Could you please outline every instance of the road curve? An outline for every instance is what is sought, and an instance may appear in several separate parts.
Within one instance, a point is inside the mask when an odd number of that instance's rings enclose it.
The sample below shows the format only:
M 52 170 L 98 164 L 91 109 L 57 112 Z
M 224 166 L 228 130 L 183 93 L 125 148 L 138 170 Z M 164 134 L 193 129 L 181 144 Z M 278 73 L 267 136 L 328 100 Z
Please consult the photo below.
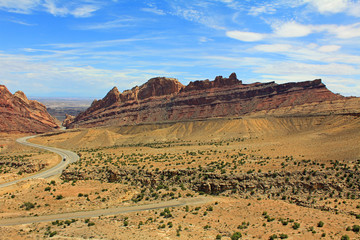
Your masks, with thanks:
M 42 178 L 48 178 L 61 173 L 64 168 L 69 164 L 75 162 L 79 160 L 79 156 L 75 153 L 71 151 L 63 149 L 61 149 L 53 147 L 45 146 L 28 142 L 26 141 L 29 139 L 36 137 L 37 135 L 33 136 L 29 136 L 20 138 L 16 140 L 19 143 L 24 145 L 41 149 L 50 151 L 55 153 L 61 156 L 62 159 L 66 158 L 66 161 L 61 161 L 60 163 L 53 167 L 44 171 L 39 172 L 39 173 L 6 183 L 0 184 L 0 188 L 7 187 L 17 183 L 21 181 L 24 181 L 29 179 Z
M 151 210 L 163 208 L 176 207 L 187 205 L 203 204 L 214 200 L 214 198 L 208 197 L 195 197 L 197 198 L 179 199 L 162 202 L 150 204 L 134 206 L 122 207 L 115 207 L 111 208 L 94 210 L 90 211 L 85 211 L 66 213 L 62 213 L 58 214 L 41 216 L 29 217 L 20 217 L 8 219 L 0 219 L 0 226 L 11 226 L 36 223 L 70 219 L 83 218 L 89 218 L 94 217 L 114 215 L 128 213 L 133 212 L 137 212 Z

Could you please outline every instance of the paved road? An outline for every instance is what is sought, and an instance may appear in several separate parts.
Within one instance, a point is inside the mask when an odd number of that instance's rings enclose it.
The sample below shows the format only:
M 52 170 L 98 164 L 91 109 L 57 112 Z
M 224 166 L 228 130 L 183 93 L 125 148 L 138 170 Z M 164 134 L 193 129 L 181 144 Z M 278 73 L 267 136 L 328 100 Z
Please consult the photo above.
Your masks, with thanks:
M 13 181 L 1 184 L 0 183 L 0 188 L 10 186 L 19 182 L 22 181 L 30 179 L 39 178 L 48 178 L 61 173 L 64 168 L 69 164 L 78 161 L 79 157 L 76 153 L 66 150 L 52 147 L 44 146 L 28 142 L 27 141 L 28 139 L 36 137 L 36 135 L 34 136 L 29 136 L 17 139 L 16 141 L 19 143 L 24 145 L 33 147 L 50 151 L 55 153 L 61 156 L 62 159 L 66 158 L 66 161 L 62 161 L 57 165 L 47 170 L 39 172 L 39 173 L 26 177 Z
M 0 220 L 0 226 L 9 226 L 51 221 L 78 218 L 86 218 L 126 213 L 133 212 L 144 211 L 163 208 L 198 204 L 202 204 L 213 200 L 212 198 L 204 197 L 196 197 L 198 198 L 179 199 L 163 202 L 144 205 L 124 207 L 118 207 L 88 211 L 84 211 L 68 213 L 64 213 L 51 215 L 31 217 L 20 217 Z M 64 168 L 69 164 L 78 160 L 79 159 L 78 155 L 73 152 L 67 150 L 35 144 L 27 142 L 28 139 L 35 137 L 34 135 L 17 139 L 17 142 L 25 145 L 50 151 L 60 155 L 62 159 L 66 157 L 66 161 L 62 161 L 57 165 L 52 168 L 27 177 L 3 184 L 0 184 L 0 188 L 9 186 L 25 180 L 37 178 L 47 178 L 61 173 Z
M 84 211 L 68 213 L 31 217 L 20 217 L 8 219 L 0 219 L 0 226 L 10 226 L 35 223 L 46 222 L 60 220 L 95 217 L 113 215 L 122 214 L 131 212 L 135 212 L 151 210 L 165 208 L 182 206 L 187 205 L 203 204 L 209 202 L 213 201 L 215 199 L 208 197 L 195 197 L 197 198 L 180 199 L 163 202 L 144 205 L 133 206 L 125 207 L 118 207 L 88 211 Z

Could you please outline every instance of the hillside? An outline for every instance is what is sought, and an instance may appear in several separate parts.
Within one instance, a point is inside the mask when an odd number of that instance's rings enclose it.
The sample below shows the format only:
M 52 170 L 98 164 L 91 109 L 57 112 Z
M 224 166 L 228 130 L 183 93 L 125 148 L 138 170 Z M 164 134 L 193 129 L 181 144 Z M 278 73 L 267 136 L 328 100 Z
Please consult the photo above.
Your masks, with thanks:
M 18 91 L 13 95 L 4 85 L 0 85 L 0 133 L 41 133 L 51 131 L 59 127 L 58 126 L 55 120 L 47 111 L 45 106 L 37 101 L 29 100 L 23 92 Z
M 332 111 L 336 113 L 343 111 L 342 105 L 349 99 L 333 93 L 327 89 L 320 79 L 309 81 L 294 83 L 276 84 L 276 82 L 244 84 L 237 77 L 235 73 L 226 78 L 219 76 L 212 81 L 207 80 L 191 82 L 186 86 L 182 85 L 177 79 L 160 77 L 154 78 L 142 85 L 120 93 L 115 86 L 102 100 L 95 100 L 89 108 L 64 125 L 68 128 L 121 125 L 157 122 L 178 121 L 224 117 L 236 117 L 250 115 L 259 112 L 272 115 L 274 110 L 289 108 L 285 113 L 296 114 L 293 110 L 294 107 L 305 105 L 309 113 L 326 114 Z M 332 105 L 334 101 L 341 101 L 336 104 Z

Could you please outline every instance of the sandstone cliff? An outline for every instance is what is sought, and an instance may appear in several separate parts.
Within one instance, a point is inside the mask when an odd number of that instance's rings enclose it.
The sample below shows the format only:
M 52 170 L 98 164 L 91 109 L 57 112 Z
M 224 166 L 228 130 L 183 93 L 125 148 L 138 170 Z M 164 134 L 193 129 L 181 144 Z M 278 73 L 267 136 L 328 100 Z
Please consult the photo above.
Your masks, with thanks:
M 36 101 L 27 99 L 26 95 L 23 92 L 19 91 L 12 95 L 9 90 L 4 85 L 0 85 L 0 132 L 13 133 L 41 133 L 53 130 L 59 126 L 56 123 L 54 118 L 47 112 L 46 107 L 42 104 Z
M 101 126 L 106 125 L 121 125 L 134 124 L 148 122 L 171 121 L 211 118 L 218 117 L 226 117 L 241 116 L 251 114 L 262 111 L 267 113 L 270 110 L 287 107 L 291 108 L 297 106 L 305 104 L 318 103 L 326 101 L 344 100 L 344 97 L 333 93 L 327 89 L 320 79 L 315 80 L 295 83 L 277 84 L 275 82 L 263 83 L 243 84 L 242 81 L 238 80 L 236 74 L 232 73 L 229 78 L 217 77 L 212 81 L 207 80 L 191 82 L 186 86 L 182 85 L 177 79 L 160 77 L 151 79 L 146 83 L 140 86 L 120 93 L 115 86 L 103 99 L 93 102 L 90 108 L 80 114 L 71 122 L 68 121 L 65 126 L 69 128 Z

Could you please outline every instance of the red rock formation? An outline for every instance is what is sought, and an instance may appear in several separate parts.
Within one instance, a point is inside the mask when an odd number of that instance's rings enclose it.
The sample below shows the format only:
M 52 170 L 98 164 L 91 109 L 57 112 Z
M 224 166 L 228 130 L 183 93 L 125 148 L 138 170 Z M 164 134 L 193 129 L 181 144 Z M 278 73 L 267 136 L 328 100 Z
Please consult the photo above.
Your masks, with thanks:
M 20 91 L 16 92 L 15 94 L 11 94 L 8 89 L 4 85 L 0 85 L 0 132 L 15 133 L 41 133 L 53 130 L 59 126 L 56 123 L 54 118 L 46 111 L 46 107 L 42 104 L 36 101 L 32 100 L 28 100 L 24 93 Z
M 76 117 L 68 114 L 66 114 L 66 118 L 64 120 L 62 124 L 63 127 L 68 127 L 74 120 L 75 118 Z
M 191 82 L 185 87 L 175 79 L 165 78 L 153 78 L 143 85 L 121 93 L 115 88 L 108 93 L 104 99 L 94 102 L 90 108 L 76 117 L 73 122 L 68 125 L 69 128 L 82 127 L 89 127 L 107 125 L 120 125 L 162 121 L 173 121 L 231 116 L 240 116 L 256 112 L 286 107 L 296 106 L 308 103 L 320 102 L 330 100 L 344 99 L 344 97 L 330 92 L 321 81 L 320 79 L 296 83 L 277 84 L 273 82 L 265 83 L 242 84 L 237 78 L 235 72 L 228 78 L 224 78 L 220 76 L 216 77 L 214 81 L 207 80 Z

